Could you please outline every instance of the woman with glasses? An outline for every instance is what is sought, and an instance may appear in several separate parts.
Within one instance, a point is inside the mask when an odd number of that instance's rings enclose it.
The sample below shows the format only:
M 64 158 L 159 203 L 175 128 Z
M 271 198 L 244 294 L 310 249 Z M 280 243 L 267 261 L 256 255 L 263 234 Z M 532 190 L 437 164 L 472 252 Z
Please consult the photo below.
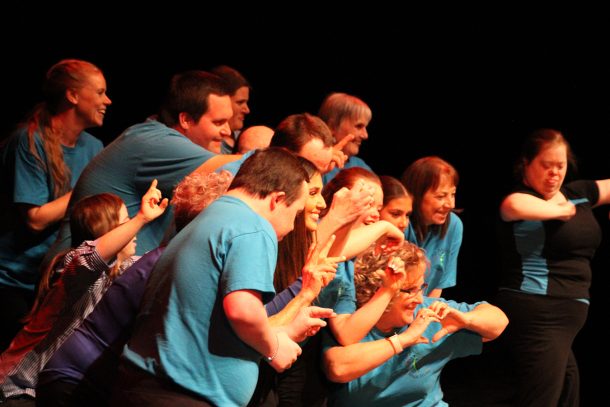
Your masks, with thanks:
M 424 276 L 428 263 L 423 250 L 411 243 L 405 242 L 396 248 L 380 250 L 379 246 L 370 248 L 358 257 L 355 263 L 355 282 L 358 308 L 366 304 L 383 284 L 383 275 L 398 274 L 402 275 L 401 285 L 377 323 L 361 342 L 347 346 L 341 346 L 329 335 L 325 336 L 324 369 L 329 379 L 337 383 L 329 400 L 329 406 L 383 406 L 448 405 L 441 400 L 443 395 L 440 385 L 440 374 L 444 366 L 452 359 L 481 353 L 483 342 L 493 340 L 501 334 L 509 321 L 499 308 L 483 302 L 471 304 L 426 297 L 423 293 L 427 287 Z

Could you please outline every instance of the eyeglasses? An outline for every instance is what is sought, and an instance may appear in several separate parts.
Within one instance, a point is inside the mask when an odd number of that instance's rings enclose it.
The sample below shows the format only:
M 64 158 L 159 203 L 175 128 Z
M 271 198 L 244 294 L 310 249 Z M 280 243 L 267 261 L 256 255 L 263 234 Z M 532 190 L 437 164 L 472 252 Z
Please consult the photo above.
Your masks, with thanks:
M 428 284 L 424 283 L 421 287 L 408 289 L 399 289 L 399 291 L 406 294 L 410 297 L 413 297 L 417 295 L 421 292 L 425 292 L 428 288 Z

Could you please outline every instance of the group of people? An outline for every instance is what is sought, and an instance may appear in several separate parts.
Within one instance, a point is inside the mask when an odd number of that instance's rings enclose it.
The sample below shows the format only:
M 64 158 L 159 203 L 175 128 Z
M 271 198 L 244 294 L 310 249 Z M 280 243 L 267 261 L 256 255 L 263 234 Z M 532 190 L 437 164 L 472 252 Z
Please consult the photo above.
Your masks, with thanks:
M 48 70 L 44 90 L 45 100 L 1 147 L 3 224 L 0 239 L 0 401 L 5 404 L 36 400 L 37 405 L 288 405 L 444 405 L 440 381 L 441 370 L 451 359 L 481 353 L 482 343 L 501 336 L 519 373 L 514 393 L 516 405 L 578 405 L 579 389 L 578 369 L 571 347 L 587 316 L 592 259 L 602 233 L 591 209 L 610 202 L 610 180 L 563 182 L 573 158 L 568 142 L 559 130 L 542 129 L 529 135 L 518 163 L 518 186 L 501 204 L 503 264 L 501 289 L 492 301 L 469 304 L 442 298 L 443 290 L 455 286 L 464 225 L 454 211 L 459 177 L 456 168 L 438 156 L 423 157 L 408 165 L 401 178 L 377 175 L 358 155 L 373 113 L 362 99 L 343 93 L 332 93 L 322 102 L 318 116 L 304 113 L 290 115 L 273 128 L 257 126 L 243 129 L 252 86 L 239 72 L 225 65 L 206 71 L 187 71 L 173 76 L 159 113 L 127 129 L 106 148 L 84 129 L 101 125 L 110 102 L 102 70 L 83 60 L 62 60 Z

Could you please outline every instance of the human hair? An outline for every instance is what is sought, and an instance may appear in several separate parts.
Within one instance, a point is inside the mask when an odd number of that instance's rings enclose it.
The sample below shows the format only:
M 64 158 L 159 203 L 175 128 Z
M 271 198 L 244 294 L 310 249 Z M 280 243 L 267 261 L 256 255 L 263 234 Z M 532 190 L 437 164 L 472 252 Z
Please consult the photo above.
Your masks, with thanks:
M 313 139 L 317 138 L 321 140 L 326 148 L 334 146 L 334 139 L 328 126 L 320 118 L 307 113 L 291 115 L 282 120 L 275 129 L 270 145 L 276 147 L 283 147 L 293 152 L 298 154 L 306 143 Z
M 285 192 L 286 206 L 290 205 L 300 197 L 302 190 L 302 181 L 309 182 L 309 178 L 304 168 L 295 155 L 283 148 L 270 147 L 266 149 L 256 151 L 244 161 L 229 187 L 229 190 L 240 188 L 259 199 L 263 199 L 272 193 L 281 191 Z
M 211 203 L 223 194 L 227 189 L 232 179 L 232 174 L 226 170 L 219 173 L 214 172 L 203 174 L 198 172 L 187 176 L 175 187 L 171 202 L 173 206 L 174 220 L 177 232 L 184 227 Z
M 102 193 L 85 197 L 74 204 L 70 219 L 70 223 L 72 248 L 76 248 L 84 242 L 90 240 L 94 240 L 102 236 L 118 226 L 120 221 L 120 209 L 124 203 L 121 198 L 114 194 L 110 193 Z M 54 272 L 57 264 L 61 261 L 70 250 L 70 249 L 58 253 L 42 272 L 38 287 L 36 298 L 31 311 L 25 318 L 27 322 L 38 310 L 42 304 L 44 298 L 57 278 Z M 108 274 L 112 277 L 116 275 L 120 266 L 117 262 Z
M 391 176 L 383 175 L 379 177 L 380 181 L 383 192 L 383 206 L 385 206 L 391 201 L 395 199 L 406 197 L 410 197 L 409 193 L 401 182 L 397 179 Z
M 443 175 L 447 177 L 453 182 L 453 185 L 457 187 L 459 182 L 459 176 L 455 168 L 446 161 L 436 156 L 428 156 L 419 159 L 409 165 L 402 175 L 401 180 L 413 199 L 413 212 L 411 216 L 411 222 L 418 238 L 421 242 L 429 231 L 435 233 L 439 233 L 440 238 L 444 238 L 448 229 L 451 217 L 447 216 L 446 221 L 441 225 L 426 225 L 423 218 L 421 207 L 425 193 L 430 190 L 435 190 L 441 184 Z
M 342 188 L 344 187 L 351 189 L 360 178 L 377 184 L 381 186 L 381 182 L 378 176 L 370 171 L 360 167 L 352 167 L 350 168 L 344 169 L 338 172 L 336 176 L 325 185 L 322 191 L 322 196 L 327 203 L 332 201 L 334 194 Z M 330 205 L 321 211 L 320 217 L 323 217 L 327 214 L 330 207 Z
M 274 285 L 276 292 L 280 292 L 286 288 L 301 276 L 301 271 L 306 262 L 307 258 L 308 249 L 313 241 L 312 231 L 307 231 L 304 212 L 300 212 L 295 218 L 294 229 L 285 236 L 278 244 L 278 257 L 274 277 Z M 315 165 L 303 157 L 297 156 L 298 161 L 302 164 L 310 180 L 319 172 Z
M 243 75 L 235 69 L 226 65 L 221 65 L 212 69 L 210 72 L 220 77 L 224 81 L 225 87 L 227 91 L 230 95 L 234 95 L 240 88 L 245 87 L 252 89 L 251 85 Z
M 159 112 L 158 120 L 169 127 L 175 127 L 179 122 L 179 117 L 180 113 L 186 113 L 193 121 L 198 122 L 202 115 L 206 113 L 208 109 L 209 94 L 221 96 L 229 95 L 224 82 L 219 76 L 205 71 L 193 70 L 177 74 L 172 77 L 167 94 Z
M 404 262 L 404 268 L 406 275 L 408 281 L 414 281 L 420 277 L 415 275 L 419 269 L 418 267 L 422 262 L 427 263 L 427 261 L 424 250 L 411 242 L 404 241 L 401 245 L 382 249 L 376 245 L 371 246 L 359 255 L 357 257 L 354 263 L 354 282 L 356 293 L 356 301 L 358 309 L 368 302 L 383 283 L 381 272 L 385 271 L 391 258 L 397 257 Z M 392 302 L 391 300 L 386 309 L 390 308 Z
M 372 117 L 372 112 L 369 106 L 359 98 L 345 93 L 339 93 L 335 92 L 328 95 L 323 101 L 319 110 L 318 115 L 328 126 L 334 132 L 338 129 L 342 121 L 346 119 L 355 121 L 362 117 L 367 121 L 370 121 Z
M 516 179 L 520 182 L 524 178 L 525 166 L 533 161 L 543 149 L 552 144 L 562 144 L 566 147 L 568 166 L 573 171 L 577 171 L 577 162 L 569 143 L 560 131 L 552 129 L 542 128 L 534 131 L 526 138 L 522 145 L 521 153 L 515 165 L 514 172 Z
M 29 149 L 41 168 L 48 174 L 52 185 L 54 198 L 58 198 L 70 190 L 71 173 L 64 160 L 61 140 L 64 129 L 58 126 L 54 127 L 52 118 L 70 108 L 72 104 L 68 101 L 66 94 L 67 90 L 78 90 L 85 86 L 92 74 L 102 74 L 101 70 L 91 62 L 75 59 L 64 59 L 55 64 L 47 71 L 43 87 L 43 102 L 37 105 L 26 121 Z M 46 160 L 42 159 L 36 147 L 36 133 L 39 135 Z

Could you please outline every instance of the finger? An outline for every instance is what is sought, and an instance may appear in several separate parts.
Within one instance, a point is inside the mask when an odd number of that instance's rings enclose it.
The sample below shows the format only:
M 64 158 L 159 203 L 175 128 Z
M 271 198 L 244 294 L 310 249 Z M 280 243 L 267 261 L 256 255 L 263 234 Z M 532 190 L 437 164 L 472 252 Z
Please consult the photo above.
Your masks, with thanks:
M 313 329 L 319 329 L 326 326 L 327 324 L 324 320 L 317 318 L 312 318 L 308 323 L 309 327 L 308 330 Z
M 355 137 L 353 134 L 349 134 L 335 144 L 333 148 L 337 150 L 342 150 L 347 144 L 355 139 Z
M 334 309 L 328 308 L 324 308 L 316 306 L 313 306 L 309 307 L 309 315 L 313 318 L 323 318 L 332 317 L 336 315 L 333 310 Z
M 157 179 L 153 179 L 149 188 L 149 191 L 153 190 L 157 187 L 158 183 L 158 180 Z
M 166 209 L 169 204 L 169 202 L 168 198 L 164 198 L 159 205 L 160 208 L 162 209 Z
M 307 256 L 306 258 L 306 262 L 309 262 L 311 259 L 316 248 L 317 244 L 316 242 L 313 242 L 310 246 L 308 250 Z
M 333 263 L 335 264 L 343 262 L 347 259 L 346 258 L 345 256 L 338 256 L 334 257 L 327 257 L 326 260 L 328 264 Z

